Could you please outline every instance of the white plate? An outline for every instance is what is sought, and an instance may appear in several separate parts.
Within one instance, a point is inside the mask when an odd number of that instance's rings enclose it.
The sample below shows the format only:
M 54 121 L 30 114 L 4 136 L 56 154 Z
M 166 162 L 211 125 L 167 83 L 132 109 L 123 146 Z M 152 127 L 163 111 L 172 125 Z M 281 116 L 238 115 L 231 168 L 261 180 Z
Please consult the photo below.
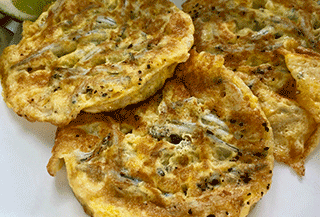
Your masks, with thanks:
M 0 217 L 82 217 L 86 216 L 81 206 L 75 198 L 68 184 L 64 167 L 55 178 L 51 177 L 46 170 L 46 165 L 51 155 L 51 149 L 54 143 L 54 139 L 56 127 L 46 123 L 31 123 L 18 116 L 10 109 L 6 105 L 0 96 L 0 151 L 1 155 L 0 160 Z M 308 157 L 306 164 L 306 177 L 300 178 L 288 167 L 284 165 L 276 163 L 274 171 L 273 183 L 269 191 L 250 213 L 249 217 L 320 217 L 320 146 Z M 181 5 L 181 1 L 177 0 L 176 3 Z

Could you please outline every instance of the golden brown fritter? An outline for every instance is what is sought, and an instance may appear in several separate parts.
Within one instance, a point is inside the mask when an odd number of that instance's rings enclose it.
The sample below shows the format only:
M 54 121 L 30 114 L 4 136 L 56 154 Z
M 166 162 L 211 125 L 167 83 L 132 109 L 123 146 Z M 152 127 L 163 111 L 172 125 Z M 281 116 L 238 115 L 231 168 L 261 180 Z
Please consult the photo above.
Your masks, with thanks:
M 275 92 L 269 87 L 261 82 L 259 78 L 253 75 L 249 76 L 245 73 L 238 73 L 245 83 L 249 84 L 253 93 L 258 97 L 262 108 L 272 127 L 274 136 L 275 148 L 274 155 L 277 160 L 285 163 L 292 167 L 301 177 L 305 172 L 304 164 L 306 158 L 310 153 L 318 144 L 320 134 L 319 133 L 319 128 L 310 114 L 300 106 L 296 101 L 286 98 Z M 245 71 L 244 67 L 242 70 Z
M 31 121 L 47 121 L 59 126 L 69 123 L 82 110 L 89 112 L 111 111 L 145 99 L 155 93 L 164 83 L 167 78 L 172 76 L 175 66 L 188 58 L 188 51 L 193 43 L 193 33 L 194 29 L 191 18 L 168 0 L 140 1 L 126 0 L 115 1 L 111 0 L 58 0 L 33 23 L 29 21 L 24 24 L 23 38 L 19 44 L 8 47 L 1 56 L 0 63 L 4 100 L 15 112 Z
M 270 188 L 273 165 L 273 137 L 270 125 L 259 105 L 257 99 L 241 79 L 223 66 L 223 58 L 206 53 L 191 52 L 191 57 L 186 63 L 178 66 L 176 79 L 169 81 L 161 91 L 147 101 L 112 113 L 92 114 L 82 113 L 67 126 L 58 129 L 52 155 L 47 167 L 50 174 L 55 175 L 65 161 L 70 186 L 88 214 L 92 216 L 167 216 L 205 216 L 223 217 L 228 216 L 246 216 L 251 208 Z
M 306 109 L 314 116 L 316 121 L 320 123 L 320 91 L 319 93 L 320 87 L 320 55 L 311 55 L 301 54 L 295 53 L 297 54 L 288 53 L 285 57 L 286 62 L 287 66 L 296 82 L 296 87 L 299 94 L 297 94 L 297 100 L 301 106 L 302 106 Z
M 239 75 L 258 98 L 266 115 L 274 129 L 275 143 L 275 159 L 293 167 L 300 176 L 304 175 L 304 163 L 305 159 L 318 143 L 320 128 L 318 124 L 320 120 L 319 94 L 320 90 L 319 81 L 316 68 L 320 64 L 319 59 L 320 44 L 319 40 L 320 26 L 320 5 L 315 1 L 308 1 L 290 0 L 286 1 L 274 0 L 233 0 L 229 1 L 215 0 L 202 1 L 190 0 L 183 4 L 183 10 L 192 16 L 195 27 L 195 45 L 198 51 L 206 51 L 216 55 L 223 55 L 226 67 L 234 71 Z M 304 79 L 298 78 L 301 73 L 305 75 Z

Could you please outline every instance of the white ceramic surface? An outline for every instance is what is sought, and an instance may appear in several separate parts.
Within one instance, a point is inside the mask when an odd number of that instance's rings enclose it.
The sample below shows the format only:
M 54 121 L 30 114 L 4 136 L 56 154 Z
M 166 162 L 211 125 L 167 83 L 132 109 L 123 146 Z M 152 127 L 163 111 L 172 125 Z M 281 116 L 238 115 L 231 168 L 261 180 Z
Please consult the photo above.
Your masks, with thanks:
M 51 149 L 53 145 L 56 127 L 46 123 L 32 123 L 18 116 L 10 109 L 6 105 L 0 96 L 0 169 L 1 173 L 0 178 L 0 217 L 83 217 L 87 216 L 69 188 L 66 176 L 66 172 L 64 168 L 59 172 L 55 178 L 51 177 L 46 170 L 46 165 L 51 155 Z M 250 213 L 249 217 L 320 217 L 320 145 L 309 157 L 306 163 L 306 176 L 300 179 L 291 169 L 284 165 L 276 163 L 274 171 L 273 183 L 269 191 Z M 181 1 L 178 0 L 174 3 L 181 4 Z

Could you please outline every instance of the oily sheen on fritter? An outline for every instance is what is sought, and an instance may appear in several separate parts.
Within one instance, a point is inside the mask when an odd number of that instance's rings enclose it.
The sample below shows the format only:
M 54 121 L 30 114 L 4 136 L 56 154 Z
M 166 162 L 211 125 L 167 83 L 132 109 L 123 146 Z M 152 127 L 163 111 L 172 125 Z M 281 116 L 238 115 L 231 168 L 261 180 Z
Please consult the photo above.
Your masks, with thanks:
M 163 86 L 165 80 L 172 75 L 176 65 L 187 60 L 189 50 L 193 43 L 193 33 L 194 29 L 191 18 L 168 0 L 155 0 L 151 1 L 143 0 L 121 0 L 117 1 L 109 0 L 58 0 L 34 22 L 25 22 L 22 34 L 23 38 L 19 44 L 8 47 L 3 53 L 0 59 L 0 67 L 4 100 L 18 115 L 23 116 L 31 121 L 43 121 L 50 122 L 56 125 L 65 125 L 75 118 L 82 109 L 89 112 L 112 111 L 143 100 L 152 95 Z
M 276 0 L 232 0 L 228 1 L 218 0 L 199 1 L 195 0 L 190 0 L 183 4 L 183 10 L 191 15 L 195 26 L 195 45 L 198 51 L 206 51 L 216 55 L 223 55 L 226 67 L 236 72 L 259 99 L 261 106 L 267 117 L 273 129 L 275 142 L 275 159 L 289 165 L 301 176 L 305 174 L 304 163 L 306 158 L 319 142 L 320 130 L 319 126 L 320 116 L 320 91 L 318 69 L 320 62 L 319 56 L 320 46 L 320 5 L 315 1 L 288 0 L 284 1 Z
M 68 125 L 58 129 L 52 155 L 47 167 L 49 173 L 54 176 L 65 162 L 69 184 L 88 215 L 93 216 L 121 216 L 125 217 L 154 216 L 164 217 L 207 216 L 223 217 L 228 216 L 247 216 L 251 207 L 270 189 L 273 165 L 273 138 L 271 126 L 259 106 L 258 100 L 240 78 L 223 66 L 223 58 L 206 53 L 197 53 L 192 51 L 190 59 L 184 64 L 178 65 L 177 78 L 169 80 L 161 91 L 145 102 L 122 109 L 112 113 L 104 113 L 96 114 L 82 113 Z

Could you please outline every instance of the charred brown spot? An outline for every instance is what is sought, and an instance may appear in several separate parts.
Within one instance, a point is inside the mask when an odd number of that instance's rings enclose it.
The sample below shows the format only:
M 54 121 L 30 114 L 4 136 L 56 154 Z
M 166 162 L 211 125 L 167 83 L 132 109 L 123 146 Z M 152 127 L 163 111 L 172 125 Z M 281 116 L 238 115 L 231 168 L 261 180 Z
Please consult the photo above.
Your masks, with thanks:
M 141 120 L 140 119 L 140 117 L 138 115 L 134 115 L 134 117 L 135 121 Z
M 265 71 L 262 69 L 258 67 L 259 68 L 257 68 L 254 70 L 253 71 L 254 74 L 261 74 L 261 75 L 265 74 Z
M 244 173 L 244 174 L 240 176 L 240 177 L 245 184 L 247 184 L 253 179 L 250 178 L 248 173 Z
M 174 144 L 178 144 L 184 139 L 182 137 L 176 134 L 171 134 L 169 137 L 170 142 Z
M 52 78 L 57 79 L 61 78 L 62 76 L 58 74 L 54 73 L 56 74 L 53 74 Z
M 230 119 L 230 123 L 234 124 L 235 122 L 236 124 L 236 120 L 232 119 Z
M 88 85 L 85 92 L 88 94 L 91 94 L 93 91 L 93 89 L 89 86 Z
M 62 88 L 60 87 L 58 87 L 54 89 L 53 92 L 55 92 L 59 90 L 60 89 Z
M 216 85 L 218 85 L 222 83 L 223 81 L 224 80 L 220 77 L 217 77 L 213 79 L 213 83 Z
M 269 132 L 269 129 L 266 122 L 261 125 L 265 128 L 266 133 L 267 132 Z
M 181 187 L 183 192 L 185 196 L 187 196 L 188 188 L 186 185 L 184 185 Z

